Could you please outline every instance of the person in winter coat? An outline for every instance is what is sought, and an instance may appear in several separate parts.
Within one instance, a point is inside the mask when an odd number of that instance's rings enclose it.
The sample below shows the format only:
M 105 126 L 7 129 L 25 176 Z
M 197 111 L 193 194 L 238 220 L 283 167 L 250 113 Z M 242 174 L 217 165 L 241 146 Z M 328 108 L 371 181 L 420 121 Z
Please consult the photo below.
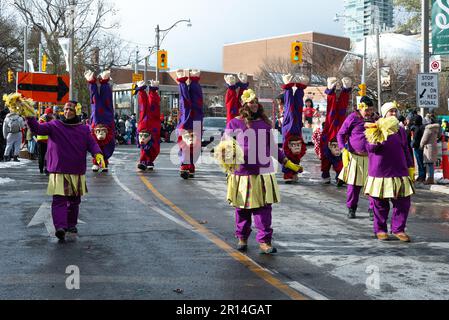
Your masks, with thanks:
M 418 166 L 418 175 L 417 182 L 425 182 L 426 178 L 426 169 L 424 163 L 424 156 L 423 151 L 421 148 L 421 141 L 424 133 L 425 127 L 423 124 L 423 119 L 420 115 L 414 118 L 414 124 L 411 129 L 413 134 L 412 147 L 414 151 L 415 158 Z
M 424 184 L 427 185 L 435 184 L 434 177 L 434 164 L 437 162 L 438 152 L 437 144 L 440 133 L 440 126 L 437 122 L 436 124 L 434 119 L 431 120 L 432 123 L 426 126 L 424 132 L 420 145 L 420 147 L 423 151 L 423 161 L 428 171 L 428 177 Z
M 18 158 L 22 141 L 22 131 L 25 126 L 25 123 L 22 117 L 15 113 L 11 111 L 5 118 L 3 125 L 3 136 L 6 140 L 6 148 L 4 153 L 4 157 L 5 161 L 11 161 L 11 153 L 12 151 L 14 161 L 19 162 Z
M 47 169 L 46 157 L 48 142 L 48 136 L 42 136 L 38 135 L 37 138 L 38 149 L 39 161 L 39 168 L 41 175 L 45 172 L 48 176 L 49 173 Z M 53 112 L 52 108 L 47 108 L 45 111 L 44 115 L 42 115 L 39 119 L 39 123 L 42 124 L 47 123 L 54 120 L 53 116 Z
M 3 161 L 4 157 L 4 153 L 6 146 L 6 137 L 3 136 L 3 132 L 0 132 L 0 161 Z M 1 110 L 0 113 L 0 128 L 3 128 L 3 125 L 5 118 L 9 111 L 6 107 L 5 109 Z

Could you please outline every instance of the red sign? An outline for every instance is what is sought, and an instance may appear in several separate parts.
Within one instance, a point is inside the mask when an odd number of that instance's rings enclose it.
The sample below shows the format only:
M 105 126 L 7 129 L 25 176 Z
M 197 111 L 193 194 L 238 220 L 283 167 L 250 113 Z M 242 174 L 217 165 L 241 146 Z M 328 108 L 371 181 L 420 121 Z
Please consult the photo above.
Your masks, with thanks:
M 25 98 L 30 98 L 37 102 L 48 102 L 60 104 L 66 104 L 69 100 L 69 91 L 70 77 L 67 75 L 62 76 L 49 74 L 35 73 L 30 73 L 18 72 L 18 92 L 22 94 Z

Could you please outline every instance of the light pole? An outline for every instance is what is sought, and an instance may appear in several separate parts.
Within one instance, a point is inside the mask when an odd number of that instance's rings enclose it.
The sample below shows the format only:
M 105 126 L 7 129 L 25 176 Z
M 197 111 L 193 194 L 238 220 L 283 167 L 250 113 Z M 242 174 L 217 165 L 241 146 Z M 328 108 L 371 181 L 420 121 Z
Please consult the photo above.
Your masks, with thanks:
M 156 52 L 159 52 L 161 43 L 164 39 L 168 32 L 172 29 L 179 23 L 183 22 L 187 22 L 188 23 L 187 26 L 190 27 L 192 26 L 191 21 L 190 19 L 186 20 L 184 19 L 176 22 L 169 28 L 161 30 L 159 26 L 160 25 L 157 25 L 155 30 L 156 34 Z M 156 81 L 159 81 L 159 67 L 157 63 L 156 66 Z M 165 34 L 162 40 L 160 38 L 160 34 L 161 32 L 165 32 Z
M 367 52 L 367 38 L 368 37 L 364 36 L 364 49 L 363 53 L 362 72 L 362 77 L 361 81 L 362 83 L 366 83 L 366 72 Z M 351 17 L 352 16 L 342 15 L 336 14 L 334 20 L 335 22 L 339 22 L 340 20 L 340 18 L 347 18 L 352 20 L 360 25 L 362 25 L 363 29 L 365 27 L 364 23 L 362 23 Z

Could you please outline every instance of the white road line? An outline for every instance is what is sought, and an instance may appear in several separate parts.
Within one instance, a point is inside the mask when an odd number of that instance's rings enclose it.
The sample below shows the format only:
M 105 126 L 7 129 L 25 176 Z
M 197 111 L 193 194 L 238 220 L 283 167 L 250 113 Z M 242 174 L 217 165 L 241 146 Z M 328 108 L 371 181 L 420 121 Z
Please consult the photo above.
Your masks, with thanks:
M 296 290 L 302 294 L 303 294 L 309 297 L 314 300 L 321 300 L 321 301 L 325 300 L 329 300 L 328 298 L 305 286 L 295 281 L 293 282 L 287 282 L 288 285 Z

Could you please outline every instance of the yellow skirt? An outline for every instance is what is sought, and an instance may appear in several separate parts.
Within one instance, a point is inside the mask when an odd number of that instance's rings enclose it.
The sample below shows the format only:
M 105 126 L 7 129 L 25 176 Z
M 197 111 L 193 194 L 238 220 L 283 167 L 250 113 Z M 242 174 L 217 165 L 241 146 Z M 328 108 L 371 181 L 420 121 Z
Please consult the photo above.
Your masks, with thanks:
M 228 188 L 227 193 L 227 199 L 231 206 L 242 209 L 255 209 L 280 202 L 280 193 L 275 174 L 241 176 L 230 174 L 227 179 L 227 184 Z
M 56 174 L 50 174 L 48 187 L 47 194 L 52 196 L 56 195 L 61 196 L 82 196 L 88 193 L 86 179 L 85 175 Z
M 361 156 L 350 153 L 350 161 L 348 167 L 344 168 L 339 175 L 339 179 L 345 182 L 346 184 L 361 187 L 365 186 L 366 180 L 368 176 L 368 156 Z
M 395 199 L 404 197 L 408 197 L 415 194 L 415 187 L 413 183 L 409 177 L 387 178 L 380 178 L 368 177 L 365 188 L 365 194 L 375 198 L 386 199 Z

